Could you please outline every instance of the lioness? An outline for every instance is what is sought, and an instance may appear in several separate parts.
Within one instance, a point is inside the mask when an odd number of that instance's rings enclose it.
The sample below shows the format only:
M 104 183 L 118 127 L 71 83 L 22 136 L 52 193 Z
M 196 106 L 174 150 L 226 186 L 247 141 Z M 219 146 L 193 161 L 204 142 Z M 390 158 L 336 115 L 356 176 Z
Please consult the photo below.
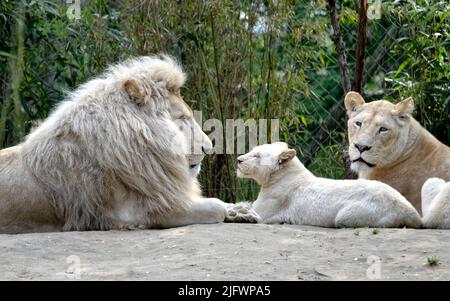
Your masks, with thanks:
M 383 100 L 366 103 L 360 94 L 356 92 L 349 92 L 345 98 L 345 105 L 349 118 L 348 122 L 349 156 L 352 161 L 351 168 L 363 179 L 379 180 L 392 186 L 408 199 L 419 212 L 421 211 L 421 187 L 429 177 L 437 177 L 450 181 L 450 148 L 439 141 L 416 121 L 411 115 L 414 109 L 414 102 L 412 98 L 408 98 L 396 104 Z
M 363 180 L 335 180 L 316 177 L 296 158 L 296 150 L 288 148 L 287 143 L 278 142 L 255 147 L 252 151 L 238 158 L 237 176 L 254 179 L 262 187 L 257 199 L 253 204 L 253 208 L 260 217 L 263 223 L 281 223 L 300 224 L 327 227 L 352 227 L 356 225 L 367 227 L 396 227 L 405 226 L 416 228 L 421 226 L 420 216 L 410 203 L 398 192 L 386 184 L 377 181 Z

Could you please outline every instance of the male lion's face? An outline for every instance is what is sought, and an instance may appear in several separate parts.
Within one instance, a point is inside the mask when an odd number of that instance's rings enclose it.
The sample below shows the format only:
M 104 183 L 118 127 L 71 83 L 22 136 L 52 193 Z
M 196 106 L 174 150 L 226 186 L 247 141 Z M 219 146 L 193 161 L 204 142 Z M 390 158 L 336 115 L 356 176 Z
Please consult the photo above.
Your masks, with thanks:
M 410 116 L 413 110 L 413 100 L 409 98 L 395 105 L 387 101 L 382 100 L 365 103 L 361 95 L 355 92 L 350 92 L 346 95 L 345 104 L 349 118 L 348 122 L 349 154 L 352 169 L 360 174 L 367 172 L 376 167 L 385 167 L 390 165 L 397 161 L 404 152 L 408 142 L 408 135 L 411 123 Z
M 180 93 L 180 87 L 182 87 L 185 81 L 185 75 L 177 64 L 169 58 L 165 57 L 163 60 L 150 58 L 142 58 L 139 65 L 136 66 L 131 70 L 122 67 L 121 71 L 127 73 L 124 77 L 129 77 L 122 84 L 123 90 L 129 97 L 134 102 L 139 106 L 141 112 L 152 116 L 149 120 L 154 124 L 153 126 L 160 128 L 165 139 L 161 139 L 162 149 L 169 149 L 179 154 L 185 155 L 189 165 L 189 170 L 193 176 L 197 176 L 200 170 L 201 161 L 207 153 L 210 153 L 212 149 L 212 143 L 195 120 L 191 109 L 184 101 Z M 154 114 L 158 117 L 154 119 Z
M 241 178 L 250 178 L 255 180 L 260 184 L 266 183 L 274 172 L 280 169 L 281 166 L 295 157 L 296 153 L 294 149 L 289 149 L 287 144 L 283 142 L 276 142 L 271 144 L 266 144 L 254 147 L 249 153 L 242 155 L 237 158 L 237 176 Z
M 204 133 L 199 125 L 194 118 L 192 110 L 184 101 L 178 91 L 169 97 L 171 105 L 170 110 L 170 114 L 173 121 L 180 131 L 185 140 L 186 149 L 185 151 L 188 161 L 191 173 L 195 176 L 200 172 L 201 162 L 205 156 L 207 154 L 211 152 L 213 146 L 211 141 L 208 136 Z

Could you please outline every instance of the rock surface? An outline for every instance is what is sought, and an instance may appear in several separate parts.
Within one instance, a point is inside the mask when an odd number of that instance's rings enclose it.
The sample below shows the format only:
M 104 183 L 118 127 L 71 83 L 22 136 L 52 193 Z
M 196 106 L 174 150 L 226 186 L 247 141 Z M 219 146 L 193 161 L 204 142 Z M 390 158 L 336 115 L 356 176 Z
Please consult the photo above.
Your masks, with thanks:
M 91 280 L 365 280 L 370 279 L 393 280 L 450 280 L 450 231 L 439 230 L 381 229 L 331 229 L 303 226 L 250 224 L 217 224 L 213 225 L 198 225 L 162 230 L 48 233 L 13 235 L 0 235 L 0 280 L 68 280 L 72 279 Z M 427 259 L 432 257 L 440 260 L 436 266 L 430 266 Z

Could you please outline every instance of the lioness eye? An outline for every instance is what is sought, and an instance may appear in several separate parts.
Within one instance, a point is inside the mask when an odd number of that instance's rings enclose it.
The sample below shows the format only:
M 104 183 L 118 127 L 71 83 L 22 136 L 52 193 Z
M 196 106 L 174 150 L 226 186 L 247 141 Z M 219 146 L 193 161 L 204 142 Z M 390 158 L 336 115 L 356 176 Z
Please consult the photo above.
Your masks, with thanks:
M 362 123 L 358 121 L 356 123 L 355 121 L 355 125 L 358 127 L 361 127 Z
M 382 133 L 388 131 L 388 129 L 384 127 L 380 127 L 379 132 Z

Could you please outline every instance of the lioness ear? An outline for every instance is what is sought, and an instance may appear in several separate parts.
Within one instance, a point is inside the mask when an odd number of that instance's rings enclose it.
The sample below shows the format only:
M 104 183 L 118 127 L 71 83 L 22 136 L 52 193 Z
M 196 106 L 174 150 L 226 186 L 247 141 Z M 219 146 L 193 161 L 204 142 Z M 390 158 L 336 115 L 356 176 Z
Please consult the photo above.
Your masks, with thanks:
M 365 103 L 364 99 L 363 98 L 359 93 L 354 91 L 351 91 L 346 94 L 344 101 L 347 114 L 350 117 L 353 112 L 354 112 Z
M 288 149 L 286 150 L 285 150 L 280 154 L 278 158 L 278 162 L 280 165 L 285 163 L 293 159 L 296 155 L 296 151 L 293 149 Z
M 143 104 L 145 96 L 143 91 L 142 90 L 142 89 L 135 80 L 131 79 L 129 79 L 123 83 L 123 90 L 128 94 L 130 98 L 138 104 Z
M 404 118 L 413 113 L 414 109 L 414 101 L 412 97 L 408 97 L 407 99 L 403 100 L 395 105 L 395 110 L 394 112 L 396 115 L 397 113 L 400 118 Z

